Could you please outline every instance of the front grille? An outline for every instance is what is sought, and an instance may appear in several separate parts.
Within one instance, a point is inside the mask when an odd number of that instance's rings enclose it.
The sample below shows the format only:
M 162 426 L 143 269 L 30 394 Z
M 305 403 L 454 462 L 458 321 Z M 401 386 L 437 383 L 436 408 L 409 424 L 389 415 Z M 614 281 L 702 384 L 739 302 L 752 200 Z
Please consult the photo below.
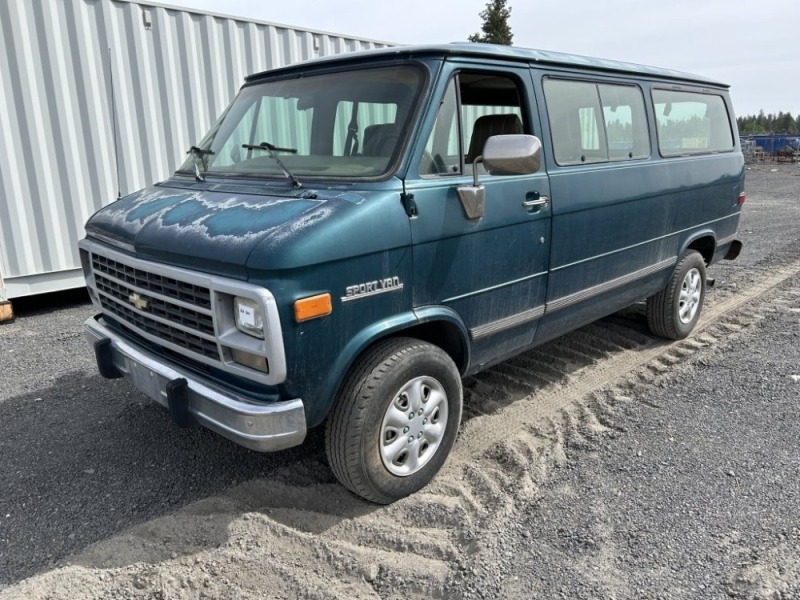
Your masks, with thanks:
M 103 256 L 92 254 L 93 269 L 95 274 L 100 273 L 110 276 L 125 283 L 198 306 L 204 308 L 211 309 L 210 291 L 208 288 L 141 270 Z
M 92 267 L 99 298 L 102 308 L 123 322 L 139 331 L 194 353 L 218 361 L 220 357 L 211 310 L 211 293 L 208 288 L 134 267 L 98 254 L 92 254 Z

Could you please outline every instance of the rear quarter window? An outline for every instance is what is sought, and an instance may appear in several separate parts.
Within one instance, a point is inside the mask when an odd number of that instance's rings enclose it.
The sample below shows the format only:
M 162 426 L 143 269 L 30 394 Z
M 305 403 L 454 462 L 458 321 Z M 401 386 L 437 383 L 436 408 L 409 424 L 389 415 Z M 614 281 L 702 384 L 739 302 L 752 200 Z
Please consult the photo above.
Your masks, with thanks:
M 734 142 L 730 119 L 722 96 L 697 92 L 657 89 L 652 89 L 652 95 L 655 113 L 659 151 L 662 156 L 676 156 L 690 154 L 733 151 Z

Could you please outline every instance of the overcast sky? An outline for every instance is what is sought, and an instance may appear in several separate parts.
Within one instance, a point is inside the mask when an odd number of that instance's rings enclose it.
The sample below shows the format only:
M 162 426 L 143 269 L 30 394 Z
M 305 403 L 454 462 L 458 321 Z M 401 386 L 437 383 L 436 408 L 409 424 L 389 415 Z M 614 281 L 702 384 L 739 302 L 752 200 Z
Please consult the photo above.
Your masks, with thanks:
M 763 108 L 767 113 L 782 111 L 798 116 L 800 105 L 800 0 L 578 0 L 566 1 L 508 0 L 512 10 L 510 20 L 515 46 L 573 53 L 671 68 L 698 74 L 731 84 L 735 110 L 739 115 L 754 114 Z M 488 0 L 231 0 L 165 0 L 170 4 L 253 19 L 389 42 L 414 44 L 462 41 L 480 29 L 479 13 Z

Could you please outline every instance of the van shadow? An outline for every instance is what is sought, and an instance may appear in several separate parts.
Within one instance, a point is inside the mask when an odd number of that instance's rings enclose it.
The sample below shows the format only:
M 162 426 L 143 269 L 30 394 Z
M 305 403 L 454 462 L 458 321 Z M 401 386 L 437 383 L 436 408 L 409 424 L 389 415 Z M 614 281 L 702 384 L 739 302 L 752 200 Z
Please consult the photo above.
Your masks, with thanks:
M 322 533 L 344 521 L 383 509 L 354 496 L 336 482 L 325 461 L 323 428 L 312 430 L 303 446 L 272 454 L 254 453 L 202 428 L 180 429 L 173 425 L 164 409 L 135 390 L 125 379 L 110 381 L 78 370 L 59 379 L 49 388 L 7 399 L 0 406 L 0 584 L 14 582 L 65 562 L 99 568 L 119 567 L 139 562 L 154 563 L 224 545 L 230 538 L 231 523 L 243 517 L 261 519 L 265 535 L 276 527 L 307 533 Z M 465 380 L 465 421 L 493 412 L 573 375 L 577 370 L 616 353 L 660 343 L 647 332 L 642 307 L 637 305 L 573 332 Z
M 641 350 L 668 342 L 651 334 L 647 326 L 645 303 L 637 303 L 516 356 L 477 374 L 464 379 L 464 405 L 462 423 L 483 415 L 491 414 L 524 398 L 531 397 L 535 400 L 536 394 L 551 386 L 565 383 L 582 369 L 622 352 Z
M 131 548 L 115 557 L 84 550 L 127 529 L 165 517 L 189 505 L 188 515 L 217 514 L 197 541 L 196 547 L 216 547 L 227 540 L 227 522 L 245 511 L 289 507 L 330 513 L 334 519 L 356 516 L 376 509 L 338 486 L 325 462 L 322 431 L 312 430 L 303 446 L 272 454 L 252 452 L 202 428 L 180 429 L 173 425 L 164 409 L 135 390 L 126 380 L 111 381 L 77 371 L 57 379 L 51 387 L 0 401 L 0 584 L 10 584 L 57 565 L 70 555 L 86 554 L 86 566 L 121 566 L 137 560 L 160 560 L 162 553 L 146 547 L 160 544 L 170 555 L 174 550 L 165 541 L 180 534 L 167 529 L 141 541 L 142 553 Z

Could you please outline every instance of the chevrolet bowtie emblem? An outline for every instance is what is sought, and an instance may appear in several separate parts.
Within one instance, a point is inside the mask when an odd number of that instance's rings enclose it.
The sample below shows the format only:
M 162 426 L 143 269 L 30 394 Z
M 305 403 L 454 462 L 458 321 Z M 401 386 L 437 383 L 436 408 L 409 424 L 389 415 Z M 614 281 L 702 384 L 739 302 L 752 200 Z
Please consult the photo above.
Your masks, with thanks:
M 137 293 L 132 293 L 128 298 L 129 302 L 139 310 L 146 310 L 149 305 L 149 301 L 144 299 Z

